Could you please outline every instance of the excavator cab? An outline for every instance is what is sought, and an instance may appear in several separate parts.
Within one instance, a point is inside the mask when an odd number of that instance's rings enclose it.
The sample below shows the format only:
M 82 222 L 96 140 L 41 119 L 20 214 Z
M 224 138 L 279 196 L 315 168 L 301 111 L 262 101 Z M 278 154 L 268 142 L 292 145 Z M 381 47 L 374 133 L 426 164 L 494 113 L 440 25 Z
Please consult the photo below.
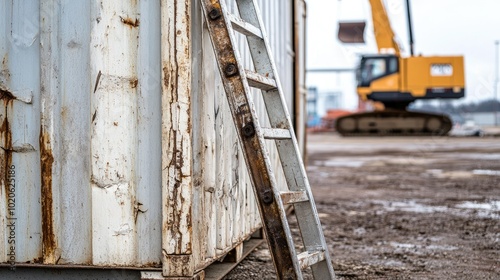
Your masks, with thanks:
M 399 64 L 398 57 L 394 55 L 371 55 L 367 56 L 363 56 L 358 67 L 356 76 L 357 80 L 357 87 L 369 87 L 371 83 L 375 80 L 388 76 L 392 74 L 398 73 L 399 69 Z

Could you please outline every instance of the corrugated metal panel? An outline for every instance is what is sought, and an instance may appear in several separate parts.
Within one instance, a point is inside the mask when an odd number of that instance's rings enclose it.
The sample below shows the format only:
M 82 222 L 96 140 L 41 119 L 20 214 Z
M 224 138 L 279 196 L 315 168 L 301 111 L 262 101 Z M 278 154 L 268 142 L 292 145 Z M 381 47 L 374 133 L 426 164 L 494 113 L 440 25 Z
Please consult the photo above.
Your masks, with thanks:
M 91 119 L 91 160 L 92 171 L 91 178 L 92 200 L 92 248 L 94 265 L 113 265 L 130 266 L 158 264 L 161 254 L 160 248 L 161 228 L 160 215 L 161 211 L 160 134 L 160 99 L 161 95 L 159 73 L 159 5 L 145 1 L 100 1 L 93 3 L 90 20 L 91 32 L 91 75 L 92 90 L 90 95 L 91 103 L 90 113 Z
M 1 134 L 0 165 L 0 263 L 8 263 L 11 257 L 17 262 L 30 263 L 133 267 L 160 267 L 162 261 L 164 275 L 191 275 L 225 254 L 259 227 L 260 220 L 253 193 L 216 66 L 210 40 L 204 28 L 198 1 L 166 1 L 8 0 L 0 2 L 0 86 L 2 102 L 0 109 Z M 261 1 L 261 6 L 289 107 L 293 110 L 293 25 L 292 1 Z M 251 62 L 246 43 L 241 39 L 240 53 L 250 68 Z M 275 149 L 270 143 L 271 155 L 275 165 L 280 164 Z M 255 92 L 255 100 L 261 108 L 260 93 Z M 264 125 L 268 122 L 263 110 L 259 109 Z M 14 254 L 10 254 L 10 241 L 15 241 Z M 15 231 L 7 227 L 15 221 Z
M 40 172 L 39 134 L 40 130 L 40 100 L 39 35 L 38 24 L 39 14 L 38 1 L 0 1 L 0 39 L 0 58 L 2 62 L 0 77 L 0 84 L 2 101 L 0 110 L 1 126 L 1 140 L 0 158 L 1 165 L 0 210 L 0 234 L 2 242 L 0 246 L 0 259 L 2 263 L 14 260 L 30 261 L 41 257 Z
M 16 168 L 16 205 L 15 257 L 17 262 L 41 262 L 47 264 L 81 264 L 130 266 L 159 264 L 161 255 L 161 199 L 160 72 L 160 45 L 159 4 L 147 0 L 133 5 L 119 1 L 91 2 L 85 0 L 69 1 L 2 1 L 0 12 L 4 21 L 1 37 L 1 55 L 3 59 L 2 87 L 11 92 L 34 95 L 30 105 L 16 100 L 4 102 L 6 112 L 1 115 L 11 123 L 8 127 L 9 142 L 34 148 L 20 152 L 10 151 L 2 155 L 3 165 L 11 158 Z M 2 203 L 2 225 L 6 223 L 6 204 Z M 8 234 L 4 230 L 2 240 L 8 241 Z M 2 253 L 0 257 L 4 263 L 6 254 Z M 8 195 L 2 187 L 2 197 Z M 5 151 L 10 143 L 4 143 Z M 144 28 L 138 29 L 139 22 Z
M 59 5 L 54 1 L 40 1 L 39 11 L 34 12 L 39 15 L 40 23 L 33 21 L 32 25 L 39 28 L 39 39 L 32 45 L 39 48 L 40 66 L 32 63 L 30 67 L 40 69 L 40 91 L 34 93 L 39 97 L 40 107 L 40 158 L 35 160 L 30 164 L 41 167 L 41 183 L 34 188 L 41 192 L 41 207 L 33 208 L 30 214 L 42 217 L 41 225 L 42 255 L 31 256 L 28 260 L 40 259 L 45 264 L 66 263 L 90 263 L 92 258 L 89 241 L 91 226 L 90 191 L 88 178 L 90 173 L 88 156 L 83 156 L 90 153 L 89 133 L 90 123 L 88 116 L 90 105 L 89 95 L 90 87 L 88 82 L 90 57 L 88 45 L 90 31 L 89 27 L 90 7 L 82 1 L 76 1 L 71 5 Z M 14 6 L 19 1 L 13 1 Z M 32 7 L 38 7 L 33 3 Z M 39 19 L 35 16 L 31 19 Z

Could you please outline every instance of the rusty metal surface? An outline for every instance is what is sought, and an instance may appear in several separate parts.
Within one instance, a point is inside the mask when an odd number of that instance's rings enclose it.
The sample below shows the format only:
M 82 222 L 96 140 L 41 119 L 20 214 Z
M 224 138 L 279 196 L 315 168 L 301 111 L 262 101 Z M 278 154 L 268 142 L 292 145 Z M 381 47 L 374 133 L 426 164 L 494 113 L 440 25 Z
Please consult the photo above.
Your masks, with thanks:
M 38 146 L 39 130 L 40 126 L 39 117 L 39 104 L 34 93 L 40 89 L 39 80 L 40 73 L 38 67 L 33 67 L 33 63 L 38 61 L 39 53 L 36 26 L 30 25 L 34 21 L 38 21 L 38 7 L 34 5 L 34 1 L 17 2 L 11 1 L 0 1 L 0 25 L 4 27 L 0 29 L 0 83 L 1 97 L 0 106 L 1 140 L 0 161 L 1 165 L 0 210 L 0 263 L 7 263 L 16 262 L 20 260 L 31 261 L 38 260 L 41 247 L 40 224 L 41 216 L 34 214 L 40 207 L 40 190 L 39 186 L 40 174 Z
M 191 5 L 190 1 L 182 1 L 171 0 L 162 2 L 162 42 L 169 42 L 162 45 L 162 107 L 164 111 L 162 118 L 162 176 L 163 184 L 162 193 L 163 209 L 162 234 L 163 274 L 171 276 L 189 276 L 194 274 L 194 268 L 192 244 L 193 240 L 192 210 L 193 204 L 191 146 L 191 117 L 190 113 L 191 101 L 191 58 L 190 23 Z
M 250 96 L 245 93 L 251 92 L 247 84 L 242 83 L 245 73 L 242 65 L 237 61 L 235 51 L 236 47 L 235 42 L 228 30 L 229 20 L 225 18 L 219 1 L 204 0 L 202 3 L 215 52 L 219 62 L 218 64 L 220 73 L 226 92 L 236 129 L 241 131 L 238 135 L 243 149 L 245 150 L 244 157 L 250 172 L 256 197 L 260 201 L 258 204 L 260 209 L 261 217 L 267 221 L 263 224 L 266 230 L 268 244 L 271 250 L 281 257 L 273 259 L 278 270 L 277 274 L 286 279 L 295 279 L 293 256 L 287 240 L 286 232 L 281 221 L 283 216 L 278 205 L 279 201 L 272 199 L 273 195 L 270 191 L 276 183 L 271 181 L 275 178 L 267 172 L 271 169 L 264 153 L 264 145 L 253 131 L 260 128 L 259 121 L 251 114 L 255 109 Z M 234 65 L 238 68 L 238 72 L 227 70 Z
M 40 154 L 41 176 L 41 195 L 42 199 L 41 204 L 42 230 L 42 257 L 44 263 L 54 264 L 57 260 L 55 255 L 55 251 L 57 247 L 56 238 L 56 234 L 54 230 L 53 204 L 52 181 L 52 169 L 54 161 L 51 148 L 50 137 L 43 127 L 41 128 L 40 145 Z
M 0 122 L 1 126 L 0 175 L 0 263 L 8 265 L 8 225 L 9 166 L 15 165 L 16 179 L 16 237 L 15 261 L 27 265 L 74 265 L 102 267 L 138 267 L 160 268 L 163 256 L 173 254 L 187 261 L 176 264 L 185 275 L 201 269 L 223 256 L 259 227 L 260 219 L 236 135 L 223 94 L 222 86 L 216 75 L 212 49 L 201 23 L 200 8 L 184 1 L 160 1 L 71 1 L 39 0 L 19 1 L 0 1 L 0 34 L 0 60 Z M 266 10 L 266 20 L 276 34 L 283 34 L 289 20 L 275 15 L 289 8 L 289 1 L 261 1 Z M 292 86 L 292 74 L 286 65 L 293 63 L 293 55 L 287 46 L 288 34 L 274 41 L 286 81 Z M 190 81 L 191 72 L 201 73 L 198 81 Z M 241 44 L 240 48 L 249 64 L 248 50 Z M 199 23 L 197 34 L 192 32 L 194 21 Z M 286 99 L 293 102 L 291 89 Z M 206 92 L 218 95 L 210 100 Z M 192 98 L 201 98 L 203 102 L 194 102 Z M 189 43 L 199 47 L 184 48 Z M 197 19 L 190 13 L 199 13 Z
M 8 197 L 6 180 L 2 180 L 0 218 L 2 242 L 15 241 L 15 261 L 24 263 L 65 264 L 108 266 L 145 266 L 158 267 L 161 254 L 160 136 L 160 49 L 159 4 L 142 1 L 134 8 L 145 16 L 144 20 L 136 21 L 131 7 L 116 1 L 107 5 L 95 5 L 88 1 L 69 1 L 61 2 L 45 0 L 41 1 L 4 1 L 0 3 L 1 25 L 7 27 L 0 30 L 0 57 L 2 64 L 0 71 L 0 86 L 3 103 L 0 115 L 2 123 L 2 178 L 9 171 L 8 166 L 15 166 L 16 178 L 16 206 L 13 213 L 16 219 L 15 240 L 8 239 L 10 233 L 5 230 L 7 223 Z M 99 174 L 129 178 L 130 192 L 110 192 L 113 187 L 100 179 Z M 109 187 L 102 190 L 112 194 L 116 203 L 98 203 L 106 198 L 106 193 L 92 192 L 91 182 L 93 178 Z M 141 107 L 133 111 L 131 122 L 123 119 L 131 103 Z M 116 103 L 107 97 L 118 97 L 121 89 L 129 89 L 130 94 Z M 98 139 L 91 152 L 91 129 L 103 138 Z M 6 246 L 2 245 L 0 261 L 5 264 L 8 260 Z M 112 79 L 115 70 L 126 72 L 123 79 Z M 113 245 L 115 240 L 123 240 L 124 236 L 131 236 L 136 242 L 123 242 Z M 125 156 L 110 160 L 105 160 L 116 155 L 112 150 L 121 150 Z M 132 37 L 136 43 L 127 47 L 120 43 L 120 39 L 127 42 Z M 95 130 L 105 119 L 107 111 L 112 121 Z M 121 172 L 130 164 L 136 165 L 132 173 Z M 116 59 L 114 55 L 127 54 L 130 60 Z M 128 256 L 128 260 L 113 258 L 113 252 L 121 256 Z M 120 221 L 126 212 L 129 225 Z M 101 246 L 91 247 L 101 241 L 112 247 Z M 147 27 L 138 39 L 140 25 Z M 111 171 L 106 174 L 99 171 L 91 174 L 91 169 Z M 125 138 L 130 146 L 119 145 Z M 122 127 L 121 134 L 107 133 L 121 131 L 115 127 Z M 128 24 L 128 18 L 134 18 L 133 25 Z M 107 84 L 110 80 L 115 82 L 114 88 Z M 138 123 L 131 131 L 129 124 Z M 104 41 L 112 46 L 105 48 Z
M 364 30 L 366 26 L 366 22 L 339 22 L 338 25 L 338 38 L 341 42 L 346 43 L 365 43 L 364 38 Z

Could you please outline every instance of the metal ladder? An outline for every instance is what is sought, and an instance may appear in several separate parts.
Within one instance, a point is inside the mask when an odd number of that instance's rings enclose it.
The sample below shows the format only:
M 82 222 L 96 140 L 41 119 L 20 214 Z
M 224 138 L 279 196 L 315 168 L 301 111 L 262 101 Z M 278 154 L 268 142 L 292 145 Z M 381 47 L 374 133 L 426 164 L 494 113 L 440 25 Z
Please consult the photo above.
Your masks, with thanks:
M 307 177 L 275 67 L 258 8 L 254 0 L 236 0 L 239 16 L 230 14 L 225 1 L 213 0 L 201 0 L 203 10 L 229 105 L 257 199 L 260 212 L 269 247 L 279 279 L 303 279 L 302 269 L 311 267 L 315 279 L 335 279 L 334 272 Z M 279 191 L 265 144 L 266 139 L 274 139 L 288 187 L 289 191 Z M 293 204 L 305 251 L 298 255 L 295 249 L 284 205 Z M 264 128 L 260 126 L 252 98 L 250 87 L 261 89 L 266 109 L 272 128 Z M 237 52 L 234 30 L 246 36 L 255 70 L 245 70 Z

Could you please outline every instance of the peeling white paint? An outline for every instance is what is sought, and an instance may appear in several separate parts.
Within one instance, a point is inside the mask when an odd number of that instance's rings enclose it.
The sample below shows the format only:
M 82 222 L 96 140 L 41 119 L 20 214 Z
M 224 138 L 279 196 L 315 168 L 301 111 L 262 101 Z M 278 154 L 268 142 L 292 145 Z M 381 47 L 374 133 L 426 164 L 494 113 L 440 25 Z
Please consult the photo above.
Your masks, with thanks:
M 42 260 L 47 264 L 63 265 L 157 267 L 164 261 L 164 275 L 189 275 L 220 258 L 260 226 L 259 214 L 213 56 L 212 46 L 203 27 L 198 1 L 144 1 L 33 0 L 23 1 L 5 0 L 0 4 L 0 37 L 9 39 L 0 41 L 0 88 L 13 94 L 12 107 L 0 109 L 0 115 L 8 118 L 12 131 L 12 147 L 1 141 L 0 146 L 11 152 L 20 185 L 15 194 L 19 197 L 16 260 L 20 262 L 41 262 L 43 255 L 42 237 L 48 234 L 42 227 L 42 203 L 48 196 L 41 197 L 40 126 L 47 132 L 46 146 L 50 148 L 54 159 L 50 173 L 51 215 L 54 247 Z M 292 43 L 290 26 L 291 1 L 275 2 L 261 1 L 269 31 L 288 102 L 293 100 L 292 55 L 287 51 Z M 6 194 L 2 185 L 0 195 L 0 263 L 6 263 L 6 229 Z M 251 63 L 245 42 L 240 40 L 242 57 L 250 67 Z M 268 142 L 273 165 L 280 163 L 273 143 Z M 262 125 L 269 125 L 262 107 L 258 111 Z M 255 98 L 259 107 L 263 105 L 257 92 Z M 5 150 L 0 150 L 0 156 L 5 156 Z

